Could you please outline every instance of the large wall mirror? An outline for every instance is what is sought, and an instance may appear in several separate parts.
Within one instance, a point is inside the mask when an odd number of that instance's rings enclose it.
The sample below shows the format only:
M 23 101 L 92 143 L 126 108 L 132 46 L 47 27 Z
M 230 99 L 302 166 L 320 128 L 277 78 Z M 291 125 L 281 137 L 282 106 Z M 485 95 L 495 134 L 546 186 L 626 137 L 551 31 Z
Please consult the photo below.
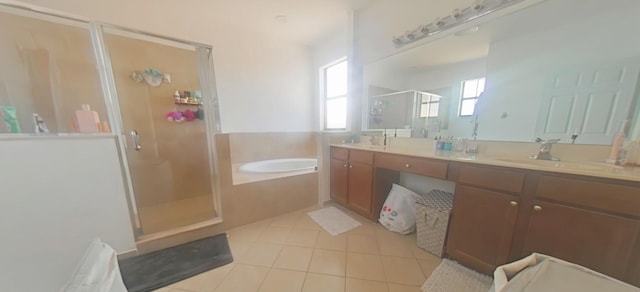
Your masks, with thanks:
M 622 130 L 632 139 L 640 138 L 639 102 L 640 42 L 640 0 L 548 0 L 516 12 L 484 22 L 475 28 L 457 32 L 364 66 L 363 77 L 363 130 L 390 129 L 411 129 L 411 137 L 456 137 L 503 141 L 531 141 L 537 137 L 544 139 L 559 139 L 565 143 L 572 143 L 572 135 L 576 135 L 575 144 L 610 144 L 617 133 Z

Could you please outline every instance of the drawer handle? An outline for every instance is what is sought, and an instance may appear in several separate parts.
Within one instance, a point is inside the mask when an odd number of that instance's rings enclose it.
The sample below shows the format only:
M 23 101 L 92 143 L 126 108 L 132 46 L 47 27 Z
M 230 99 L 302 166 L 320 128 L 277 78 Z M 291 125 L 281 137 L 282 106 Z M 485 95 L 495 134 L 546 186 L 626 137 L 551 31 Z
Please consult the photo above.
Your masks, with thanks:
M 518 206 L 518 202 L 515 201 L 511 201 L 510 204 L 513 208 L 514 207 Z
M 542 211 L 542 207 L 537 205 L 536 204 L 533 208 L 534 211 Z
M 409 168 L 412 166 L 409 164 L 405 164 L 405 168 Z

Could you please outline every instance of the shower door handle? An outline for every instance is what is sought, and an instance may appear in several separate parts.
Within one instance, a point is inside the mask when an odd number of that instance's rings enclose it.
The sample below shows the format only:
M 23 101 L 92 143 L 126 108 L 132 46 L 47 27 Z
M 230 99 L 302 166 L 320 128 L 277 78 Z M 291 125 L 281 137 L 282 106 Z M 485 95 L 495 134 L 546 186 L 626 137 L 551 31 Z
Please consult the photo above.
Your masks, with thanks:
M 140 143 L 140 139 L 137 130 L 132 130 L 130 133 L 131 137 L 132 135 L 134 145 L 134 149 L 137 151 L 139 151 L 143 148 L 142 147 Z

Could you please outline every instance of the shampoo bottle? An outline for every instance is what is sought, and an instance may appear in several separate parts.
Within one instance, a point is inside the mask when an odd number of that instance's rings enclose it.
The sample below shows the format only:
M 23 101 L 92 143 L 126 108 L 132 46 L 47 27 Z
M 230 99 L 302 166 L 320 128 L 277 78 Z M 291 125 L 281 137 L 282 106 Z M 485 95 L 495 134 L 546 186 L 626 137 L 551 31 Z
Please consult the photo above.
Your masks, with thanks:
M 89 104 L 83 104 L 81 110 L 76 110 L 75 115 L 77 127 L 79 132 L 84 133 L 95 133 L 100 132 L 101 125 L 98 113 L 94 111 L 91 111 Z

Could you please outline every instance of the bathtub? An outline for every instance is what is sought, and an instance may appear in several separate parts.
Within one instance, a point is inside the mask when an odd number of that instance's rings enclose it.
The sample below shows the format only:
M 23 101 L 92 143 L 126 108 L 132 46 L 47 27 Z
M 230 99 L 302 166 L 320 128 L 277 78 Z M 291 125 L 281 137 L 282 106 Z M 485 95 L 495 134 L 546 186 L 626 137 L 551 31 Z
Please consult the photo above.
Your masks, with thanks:
M 241 172 L 250 173 L 281 173 L 301 171 L 308 170 L 317 170 L 317 159 L 313 158 L 288 158 L 286 159 L 266 160 L 242 164 L 239 169 Z

